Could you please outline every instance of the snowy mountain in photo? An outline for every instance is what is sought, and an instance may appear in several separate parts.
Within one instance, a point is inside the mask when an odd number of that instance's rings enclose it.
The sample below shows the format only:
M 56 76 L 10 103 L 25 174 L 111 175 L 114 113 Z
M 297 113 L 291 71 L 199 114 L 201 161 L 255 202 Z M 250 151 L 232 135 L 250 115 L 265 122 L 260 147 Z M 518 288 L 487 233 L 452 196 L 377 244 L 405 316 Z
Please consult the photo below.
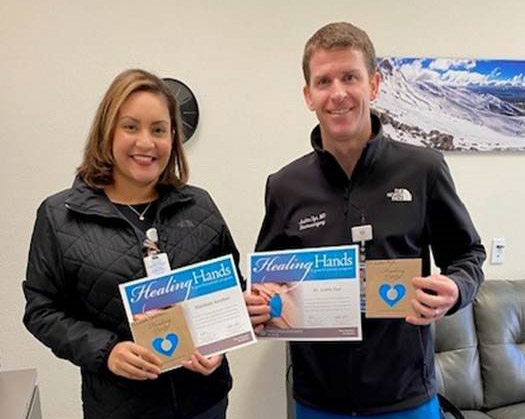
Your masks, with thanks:
M 476 151 L 525 151 L 525 81 L 521 72 L 508 81 L 495 77 L 502 73 L 500 67 L 493 68 L 489 74 L 474 71 L 475 62 L 446 60 L 383 58 L 379 63 L 382 79 L 379 96 L 373 104 L 373 108 L 380 114 L 385 133 L 395 140 L 443 150 Z

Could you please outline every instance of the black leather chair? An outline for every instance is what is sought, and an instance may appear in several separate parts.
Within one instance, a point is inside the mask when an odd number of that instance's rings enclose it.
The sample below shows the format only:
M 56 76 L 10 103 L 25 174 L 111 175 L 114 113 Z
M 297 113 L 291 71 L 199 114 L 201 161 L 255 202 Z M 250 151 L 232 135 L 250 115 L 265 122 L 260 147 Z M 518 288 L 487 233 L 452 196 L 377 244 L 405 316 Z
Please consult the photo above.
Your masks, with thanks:
M 458 312 L 452 316 L 447 316 L 435 325 L 436 377 L 439 391 L 460 408 L 466 419 L 525 419 L 525 280 L 491 280 L 482 284 L 474 304 Z

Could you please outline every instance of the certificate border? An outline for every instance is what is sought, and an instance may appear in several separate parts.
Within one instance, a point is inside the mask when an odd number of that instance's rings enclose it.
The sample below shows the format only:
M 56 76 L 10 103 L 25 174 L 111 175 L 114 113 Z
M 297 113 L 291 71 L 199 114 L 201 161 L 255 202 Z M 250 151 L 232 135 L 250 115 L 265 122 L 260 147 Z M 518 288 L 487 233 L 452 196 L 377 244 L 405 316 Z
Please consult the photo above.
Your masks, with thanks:
M 298 253 L 311 253 L 336 250 L 344 250 L 346 249 L 355 251 L 355 267 L 356 277 L 351 279 L 355 279 L 358 283 L 359 291 L 360 289 L 360 272 L 359 245 L 355 244 L 346 244 L 348 245 L 328 246 L 314 247 L 306 248 L 256 252 L 252 252 L 247 255 L 247 266 L 248 270 L 247 281 L 247 293 L 252 294 L 251 288 L 252 284 L 251 273 L 252 266 L 251 261 L 252 255 L 261 256 L 285 254 Z M 357 336 L 353 337 L 337 336 L 339 337 L 322 337 L 306 336 L 302 337 L 284 336 L 266 336 L 256 335 L 257 339 L 271 341 L 320 341 L 362 341 L 362 315 L 359 303 L 359 324 L 357 327 Z M 353 329 L 354 327 L 335 327 L 331 328 L 326 328 L 327 330 L 334 329 Z M 309 328 L 297 328 L 288 330 L 304 331 L 308 331 Z M 311 328 L 317 330 L 321 328 Z
M 234 276 L 236 283 L 235 289 L 238 294 L 248 317 L 250 328 L 238 335 L 216 341 L 208 344 L 194 347 L 197 349 L 207 346 L 211 346 L 229 340 L 234 340 L 242 336 L 249 335 L 249 339 L 245 342 L 232 346 L 205 354 L 205 356 L 213 356 L 223 354 L 229 351 L 239 349 L 257 343 L 258 339 L 252 327 L 244 300 L 241 286 L 234 259 L 231 253 L 230 254 L 199 262 L 172 270 L 166 273 L 149 277 L 145 277 L 119 284 L 119 289 L 129 325 L 133 322 L 133 317 L 130 304 L 125 291 L 127 287 L 133 286 L 140 283 L 147 282 L 170 275 L 176 275 L 177 272 L 192 270 L 199 267 L 223 261 L 229 261 L 233 269 L 232 274 Z M 187 300 L 181 301 L 176 304 L 191 300 L 198 299 L 203 296 L 198 296 Z M 163 371 L 164 372 L 181 367 L 179 365 Z

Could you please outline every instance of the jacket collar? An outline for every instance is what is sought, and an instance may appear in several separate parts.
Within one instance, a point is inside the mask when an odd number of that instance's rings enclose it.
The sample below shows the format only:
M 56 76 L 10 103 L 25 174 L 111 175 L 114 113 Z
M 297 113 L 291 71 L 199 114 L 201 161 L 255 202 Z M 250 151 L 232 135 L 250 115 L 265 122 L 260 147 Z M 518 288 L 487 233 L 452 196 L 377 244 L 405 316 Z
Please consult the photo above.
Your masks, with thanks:
M 108 198 L 104 191 L 91 188 L 81 177 L 77 175 L 71 188 L 71 192 L 66 201 L 66 206 L 71 209 L 81 213 L 97 215 L 108 217 L 116 217 L 121 218 L 120 213 Z M 158 212 L 159 212 L 172 205 L 192 200 L 191 196 L 185 193 L 184 187 L 179 190 L 169 187 L 163 187 L 159 193 L 159 201 Z
M 371 117 L 373 137 L 367 143 L 357 163 L 351 178 L 359 177 L 370 169 L 380 154 L 385 142 L 382 125 L 379 118 L 376 114 L 371 113 Z M 313 130 L 311 134 L 311 144 L 320 162 L 322 170 L 324 171 L 328 178 L 339 184 L 347 185 L 350 180 L 334 156 L 328 151 L 323 148 L 320 127 L 318 124 Z

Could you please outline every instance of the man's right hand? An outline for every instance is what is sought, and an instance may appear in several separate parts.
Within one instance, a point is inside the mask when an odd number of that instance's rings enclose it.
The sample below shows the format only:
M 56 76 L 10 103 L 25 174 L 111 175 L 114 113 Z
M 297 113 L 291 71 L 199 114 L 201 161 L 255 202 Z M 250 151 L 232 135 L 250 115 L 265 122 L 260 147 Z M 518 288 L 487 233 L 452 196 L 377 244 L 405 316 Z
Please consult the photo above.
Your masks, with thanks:
M 268 305 L 267 300 L 261 296 L 256 295 L 252 293 L 245 293 L 244 297 L 252 325 L 254 328 L 255 332 L 259 332 L 264 326 L 264 323 L 270 319 L 270 309 Z
M 150 351 L 135 343 L 130 341 L 123 341 L 114 346 L 108 358 L 107 363 L 109 370 L 115 374 L 129 379 L 138 380 L 156 379 L 160 373 L 160 368 L 161 362 L 160 358 Z

